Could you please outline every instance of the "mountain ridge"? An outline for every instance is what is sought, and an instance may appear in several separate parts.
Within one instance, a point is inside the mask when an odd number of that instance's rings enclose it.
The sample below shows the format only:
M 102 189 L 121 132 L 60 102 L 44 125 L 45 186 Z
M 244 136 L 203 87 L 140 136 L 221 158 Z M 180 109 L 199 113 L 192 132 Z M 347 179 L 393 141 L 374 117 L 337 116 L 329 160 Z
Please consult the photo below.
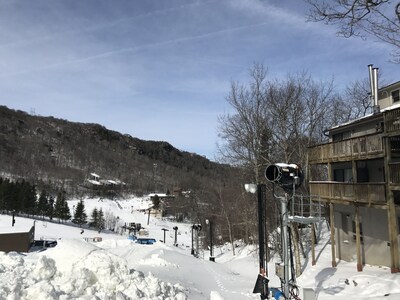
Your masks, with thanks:
M 53 185 L 59 188 L 68 189 L 72 193 L 79 193 L 77 186 L 83 183 L 91 172 L 107 177 L 125 182 L 131 191 L 138 193 L 158 190 L 165 191 L 175 188 L 194 189 L 200 186 L 209 185 L 214 181 L 228 176 L 232 167 L 211 161 L 201 155 L 179 150 L 166 141 L 147 141 L 111 130 L 97 123 L 88 123 L 74 122 L 49 116 L 48 117 L 31 115 L 24 111 L 11 109 L 5 106 L 0 106 L 0 171 L 3 175 L 29 180 L 38 184 Z

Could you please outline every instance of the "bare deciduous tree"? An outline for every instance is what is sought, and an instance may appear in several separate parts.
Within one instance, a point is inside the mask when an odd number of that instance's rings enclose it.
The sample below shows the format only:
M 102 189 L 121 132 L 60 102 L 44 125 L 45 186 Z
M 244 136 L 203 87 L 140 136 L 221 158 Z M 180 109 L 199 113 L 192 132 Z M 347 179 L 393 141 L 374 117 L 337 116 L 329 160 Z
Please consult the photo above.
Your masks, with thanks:
M 260 183 L 265 182 L 264 175 L 266 164 L 279 162 L 294 163 L 306 166 L 307 148 L 312 143 L 319 142 L 324 139 L 323 128 L 328 127 L 343 117 L 345 109 L 340 98 L 333 91 L 333 82 L 314 82 L 308 74 L 302 73 L 295 75 L 289 75 L 281 80 L 267 79 L 267 72 L 263 65 L 256 63 L 250 71 L 250 81 L 248 85 L 241 85 L 237 83 L 232 83 L 231 90 L 227 98 L 228 103 L 232 106 L 233 112 L 220 117 L 220 138 L 224 141 L 220 147 L 222 159 L 243 169 L 247 182 Z M 267 193 L 266 210 L 266 231 L 272 232 L 279 225 L 276 217 L 279 213 L 271 193 Z M 253 204 L 253 214 L 243 210 L 243 204 L 234 208 L 238 210 L 237 216 L 245 220 L 250 218 L 255 222 L 255 204 Z M 219 207 L 222 207 L 222 215 L 229 227 L 233 227 L 228 218 L 228 211 L 224 205 L 224 197 L 218 197 Z M 249 198 L 242 193 L 242 199 Z M 242 221 L 248 228 L 247 221 Z
M 220 116 L 219 136 L 224 143 L 219 147 L 222 159 L 232 164 L 247 168 L 256 182 L 262 182 L 263 168 L 266 164 L 278 162 L 303 162 L 302 159 L 305 155 L 307 146 L 323 139 L 323 128 L 328 128 L 332 123 L 330 121 L 333 109 L 343 102 L 333 91 L 333 81 L 327 82 L 316 82 L 305 72 L 294 75 L 289 74 L 282 80 L 267 79 L 266 69 L 260 64 L 255 64 L 250 71 L 251 80 L 247 86 L 233 82 L 227 100 L 233 109 L 233 113 Z
M 329 0 L 325 1 L 315 0 L 306 0 L 311 6 L 309 20 L 316 21 L 322 21 L 328 24 L 338 25 L 338 34 L 345 37 L 358 36 L 365 37 L 369 35 L 373 36 L 386 43 L 394 47 L 393 56 L 393 61 L 400 64 L 400 2 L 388 0 Z
M 255 64 L 250 71 L 250 76 L 251 80 L 248 86 L 241 85 L 236 82 L 232 82 L 230 92 L 226 99 L 234 110 L 234 114 L 227 114 L 219 117 L 220 128 L 219 129 L 219 137 L 223 140 L 223 144 L 219 145 L 219 152 L 222 159 L 227 162 L 233 165 L 244 167 L 251 170 L 253 182 L 260 182 L 262 177 L 262 166 L 270 160 L 268 156 L 271 138 L 271 132 L 267 122 L 268 118 L 268 102 L 266 98 L 267 92 L 267 72 L 262 64 Z

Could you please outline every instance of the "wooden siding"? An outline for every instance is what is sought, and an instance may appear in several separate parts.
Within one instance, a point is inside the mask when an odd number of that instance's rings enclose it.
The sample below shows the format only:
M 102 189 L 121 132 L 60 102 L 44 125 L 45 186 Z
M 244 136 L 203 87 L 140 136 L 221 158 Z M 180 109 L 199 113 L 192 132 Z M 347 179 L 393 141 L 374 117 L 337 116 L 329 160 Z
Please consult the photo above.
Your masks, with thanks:
M 321 163 L 325 163 L 339 161 L 347 161 L 383 157 L 384 153 L 382 139 L 382 134 L 373 134 L 344 140 L 315 146 L 310 148 L 309 155 L 309 160 L 310 164 Z
M 310 194 L 319 196 L 321 200 L 327 202 L 331 201 L 335 202 L 352 203 L 373 204 L 377 204 L 379 205 L 386 204 L 385 195 L 385 183 L 354 183 L 332 182 L 323 182 L 315 181 L 310 183 Z

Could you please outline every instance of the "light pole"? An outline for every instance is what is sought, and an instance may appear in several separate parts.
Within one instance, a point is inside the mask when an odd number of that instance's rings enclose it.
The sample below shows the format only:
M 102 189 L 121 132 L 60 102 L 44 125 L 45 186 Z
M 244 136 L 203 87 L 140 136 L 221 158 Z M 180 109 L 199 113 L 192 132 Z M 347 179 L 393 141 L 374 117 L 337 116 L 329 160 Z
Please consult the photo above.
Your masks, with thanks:
M 178 227 L 176 226 L 174 226 L 173 229 L 175 231 L 174 246 L 178 246 L 177 239 L 177 235 Z
M 254 293 L 260 293 L 260 299 L 268 299 L 268 284 L 266 259 L 266 237 L 265 224 L 266 220 L 265 215 L 265 202 L 266 188 L 265 184 L 245 184 L 245 190 L 253 194 L 257 192 L 258 204 L 258 227 L 259 249 L 259 272 L 253 292 Z
M 213 254 L 213 234 L 212 225 L 212 221 L 208 219 L 205 220 L 207 225 L 209 225 L 209 227 L 210 233 L 209 231 L 210 237 L 210 255 L 209 260 L 213 262 L 215 262 L 215 258 Z
M 150 217 L 151 208 L 149 208 L 148 211 L 148 216 L 147 225 L 149 225 Z
M 202 227 L 201 224 L 193 224 L 192 227 L 192 238 L 191 240 L 192 244 L 191 255 L 195 256 L 196 257 L 198 256 L 199 240 L 199 236 L 198 231 L 200 231 Z M 195 239 L 196 238 L 196 245 L 194 245 Z M 196 236 L 195 238 L 194 236 L 195 234 Z
M 170 231 L 168 229 L 164 228 L 161 229 L 164 231 L 164 237 L 163 241 L 165 244 L 166 238 L 166 231 Z

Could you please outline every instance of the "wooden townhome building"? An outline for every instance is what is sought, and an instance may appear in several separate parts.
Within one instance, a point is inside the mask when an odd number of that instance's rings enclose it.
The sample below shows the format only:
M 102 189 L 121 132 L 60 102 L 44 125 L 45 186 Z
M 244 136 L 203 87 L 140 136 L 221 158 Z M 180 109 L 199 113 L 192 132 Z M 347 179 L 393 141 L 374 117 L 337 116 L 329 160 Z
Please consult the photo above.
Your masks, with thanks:
M 400 81 L 378 89 L 377 78 L 378 70 L 370 65 L 369 69 L 371 88 L 371 102 L 374 110 L 369 114 L 356 120 L 330 128 L 326 132 L 330 142 L 309 147 L 309 161 L 310 195 L 316 195 L 327 206 L 331 233 L 332 267 L 336 266 L 338 260 L 351 261 L 357 262 L 357 271 L 362 271 L 364 264 L 389 267 L 392 273 L 400 272 L 400 135 Z

